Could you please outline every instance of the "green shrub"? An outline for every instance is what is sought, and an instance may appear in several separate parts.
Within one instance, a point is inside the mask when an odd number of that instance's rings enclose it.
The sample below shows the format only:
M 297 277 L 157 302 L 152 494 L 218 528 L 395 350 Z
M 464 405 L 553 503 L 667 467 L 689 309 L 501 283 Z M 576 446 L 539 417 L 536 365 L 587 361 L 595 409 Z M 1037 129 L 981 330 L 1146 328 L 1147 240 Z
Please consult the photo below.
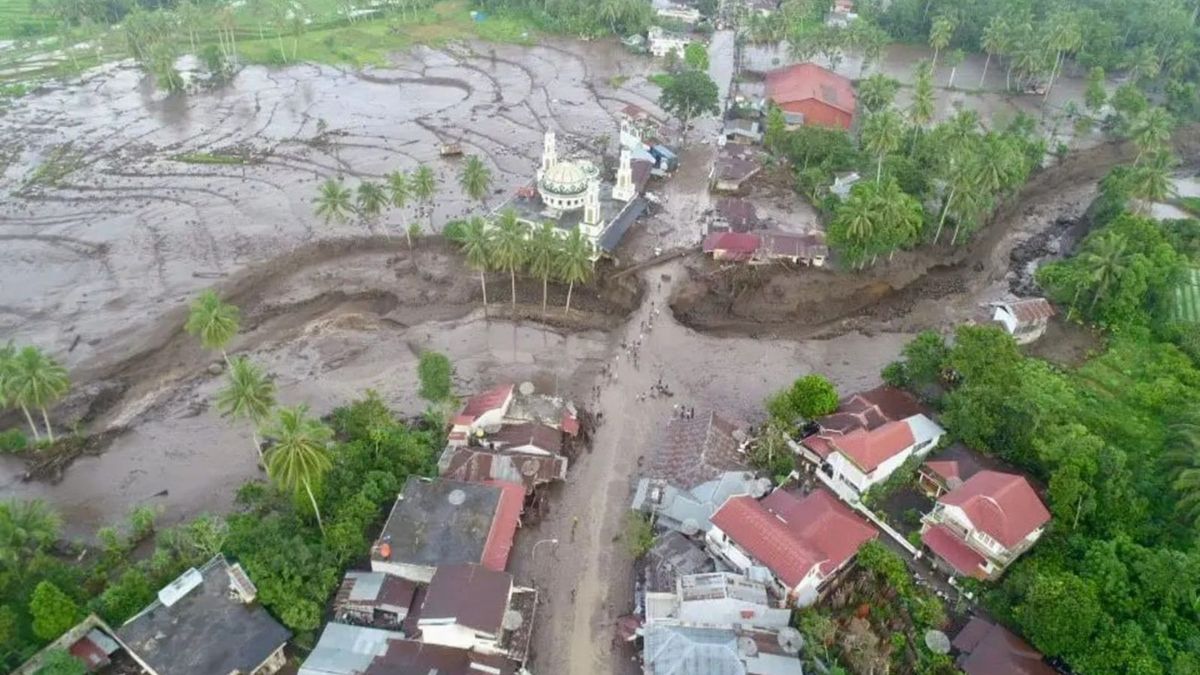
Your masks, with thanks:
M 29 446 L 28 439 L 23 432 L 17 429 L 10 429 L 0 433 L 0 453 L 13 453 L 25 451 Z

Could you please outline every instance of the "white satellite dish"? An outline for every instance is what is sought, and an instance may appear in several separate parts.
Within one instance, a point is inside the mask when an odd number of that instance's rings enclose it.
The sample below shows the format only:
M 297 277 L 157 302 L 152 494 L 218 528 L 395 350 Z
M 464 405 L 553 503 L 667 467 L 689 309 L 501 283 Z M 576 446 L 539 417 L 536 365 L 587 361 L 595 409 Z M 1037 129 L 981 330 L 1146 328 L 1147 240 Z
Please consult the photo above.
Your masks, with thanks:
M 785 653 L 793 655 L 798 655 L 804 647 L 804 639 L 799 630 L 791 627 L 784 627 L 779 632 L 777 636 L 778 644 Z
M 757 499 L 765 496 L 770 492 L 772 485 L 770 479 L 765 478 L 761 478 L 753 482 L 751 489 L 751 495 Z
M 533 383 L 529 381 L 525 381 L 520 384 L 518 388 L 519 393 L 525 396 L 531 396 L 535 391 L 535 387 Z
M 681 529 L 682 533 L 688 536 L 696 536 L 700 531 L 700 525 L 695 519 L 687 518 L 681 524 Z
M 502 621 L 502 628 L 509 631 L 514 631 L 520 628 L 523 624 L 524 619 L 520 612 L 513 610 L 508 610 L 503 614 Z
M 948 654 L 951 649 L 951 642 L 947 635 L 941 631 L 932 629 L 925 632 L 924 640 L 926 645 L 934 654 Z
M 739 654 L 746 657 L 752 657 L 757 655 L 758 651 L 758 647 L 753 638 L 744 636 L 738 638 L 737 642 Z

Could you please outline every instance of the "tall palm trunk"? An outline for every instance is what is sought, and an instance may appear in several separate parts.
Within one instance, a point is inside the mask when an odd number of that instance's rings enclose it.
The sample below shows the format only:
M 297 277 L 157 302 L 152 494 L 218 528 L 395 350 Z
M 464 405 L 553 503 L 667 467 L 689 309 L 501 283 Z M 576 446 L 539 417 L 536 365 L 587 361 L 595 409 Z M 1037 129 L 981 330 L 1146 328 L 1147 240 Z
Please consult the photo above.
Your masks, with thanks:
M 992 55 L 990 52 L 988 52 L 985 61 L 985 65 L 982 72 L 979 84 L 979 88 L 982 88 L 985 80 Z
M 879 184 L 881 180 L 882 162 L 884 157 L 882 153 L 878 156 L 877 163 L 877 173 L 876 184 Z
M 483 301 L 485 312 L 488 304 L 487 299 L 486 280 L 484 271 L 481 268 L 480 273 L 480 278 L 483 297 Z
M 53 433 L 52 427 L 48 418 L 47 411 L 45 407 L 41 407 L 41 413 L 45 426 L 48 439 L 52 444 L 55 440 Z
M 939 238 L 946 218 L 953 199 L 955 195 L 956 189 L 952 188 L 951 192 L 943 208 L 935 234 L 934 243 L 936 244 Z
M 1011 91 L 1011 76 L 1014 65 L 1011 56 L 1006 73 L 1006 91 Z
M 261 443 L 256 430 L 252 428 L 252 438 L 254 446 L 259 458 L 259 465 L 262 466 L 264 465 L 264 457 L 261 446 Z
M 324 537 L 325 533 L 319 509 L 312 491 L 308 480 L 304 480 L 304 486 L 308 495 L 316 517 L 318 525 L 323 537 Z
M 515 267 L 510 267 L 511 298 L 512 310 L 514 318 L 515 316 L 516 307 L 515 298 Z
M 20 406 L 36 442 L 40 442 L 41 438 L 38 428 L 34 422 L 27 407 L 23 403 Z
M 543 293 L 542 314 L 544 318 L 547 310 L 548 280 L 548 275 L 543 275 Z
M 1057 51 L 1055 63 L 1051 71 L 1049 80 L 1043 98 L 1044 103 L 1047 100 L 1050 93 L 1053 88 L 1055 81 L 1061 67 L 1063 55 L 1062 51 Z
M 570 308 L 570 304 L 572 296 L 573 288 L 573 281 L 569 283 L 567 299 L 566 300 L 565 313 L 569 315 Z

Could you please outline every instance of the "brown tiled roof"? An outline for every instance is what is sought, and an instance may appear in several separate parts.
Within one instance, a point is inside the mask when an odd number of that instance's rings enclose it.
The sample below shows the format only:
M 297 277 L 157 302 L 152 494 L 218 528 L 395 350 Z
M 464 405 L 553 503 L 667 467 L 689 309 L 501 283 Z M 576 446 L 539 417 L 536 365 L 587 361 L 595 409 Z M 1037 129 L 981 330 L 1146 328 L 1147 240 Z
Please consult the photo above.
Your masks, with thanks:
M 1050 515 L 1038 496 L 1026 479 L 1022 476 L 988 470 L 977 473 L 959 487 L 940 497 L 939 502 L 961 508 L 975 527 L 998 541 L 1007 548 L 1011 548 L 1050 520 Z
M 855 110 L 855 97 L 853 87 L 850 80 L 814 63 L 802 63 L 781 68 L 767 73 L 766 82 L 768 97 L 779 105 L 811 99 L 817 100 L 842 111 L 853 114 Z
M 707 413 L 700 412 L 691 418 L 672 418 L 666 427 L 663 440 L 656 447 L 649 460 L 647 477 L 664 479 L 681 488 L 689 489 L 704 482 L 714 479 L 724 472 L 744 469 L 744 456 L 738 452 L 739 441 L 733 436 L 738 426 L 712 412 Z
M 845 434 L 859 428 L 872 430 L 891 421 L 898 421 L 921 413 L 932 418 L 934 412 L 928 407 L 921 403 L 911 394 L 903 390 L 886 385 L 851 395 L 841 401 L 837 412 L 817 420 L 822 429 Z
M 1000 626 L 974 616 L 967 625 L 953 640 L 952 646 L 961 652 L 956 665 L 967 675 L 1054 675 L 1056 671 L 1043 661 L 1042 654 L 1011 632 Z
M 977 473 L 985 468 L 982 458 L 961 443 L 955 443 L 926 461 L 923 465 L 931 472 L 939 477 L 943 485 L 949 489 L 954 489 Z
M 563 432 L 547 425 L 530 422 L 515 424 L 506 424 L 498 431 L 487 436 L 484 443 L 494 443 L 498 450 L 508 447 L 518 447 L 528 445 L 555 454 L 561 453 L 563 446 Z
M 728 144 L 718 151 L 716 162 L 716 175 L 718 179 L 730 181 L 743 181 L 758 172 L 763 167 L 758 159 L 756 151 L 749 147 L 736 144 Z
M 500 636 L 503 616 L 508 606 L 508 599 L 512 584 L 512 578 L 507 572 L 490 570 L 482 566 L 471 564 L 458 564 L 438 566 L 429 584 L 421 613 L 421 621 L 452 620 L 458 624 L 489 635 Z
M 518 665 L 500 656 L 486 655 L 461 649 L 424 643 L 412 640 L 388 640 L 386 652 L 376 657 L 366 669 L 363 675 L 427 675 L 434 672 L 440 675 L 476 675 L 482 671 L 472 667 L 472 663 L 486 664 L 501 675 L 512 675 L 517 672 Z
M 754 204 L 748 200 L 740 198 L 721 198 L 717 203 L 715 208 L 720 217 L 726 221 L 735 232 L 742 232 L 752 229 L 758 225 L 758 216 Z

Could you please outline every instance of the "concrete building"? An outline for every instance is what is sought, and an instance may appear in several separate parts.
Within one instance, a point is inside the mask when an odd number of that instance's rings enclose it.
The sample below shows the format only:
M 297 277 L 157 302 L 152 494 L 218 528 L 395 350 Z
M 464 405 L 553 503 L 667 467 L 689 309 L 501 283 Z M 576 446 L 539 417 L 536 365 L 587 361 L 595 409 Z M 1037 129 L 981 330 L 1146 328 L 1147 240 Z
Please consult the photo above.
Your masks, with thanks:
M 922 519 L 921 541 L 935 556 L 940 565 L 949 572 L 986 580 L 997 579 L 1012 561 L 1033 546 L 1043 533 L 1045 525 L 1050 521 L 1050 514 L 1026 479 L 1018 475 L 986 470 L 975 474 L 960 486 L 940 497 L 931 512 Z
M 298 675 L 366 675 L 378 673 L 392 675 L 520 675 L 528 675 L 521 665 L 499 654 L 488 654 L 407 639 L 400 633 L 375 628 L 337 623 L 328 623 L 317 644 L 299 669 Z
M 525 662 L 537 603 L 537 592 L 533 589 L 514 586 L 512 576 L 505 572 L 492 570 L 473 564 L 439 566 L 428 587 L 417 622 L 421 642 L 457 648 L 485 654 L 501 654 L 518 663 Z
M 219 554 L 198 569 L 193 567 L 158 592 L 159 598 L 116 630 L 116 636 L 136 662 L 150 675 L 205 675 L 237 673 L 268 675 L 280 669 L 286 662 L 284 648 L 291 634 L 256 602 L 257 590 L 238 563 L 231 565 Z
M 668 623 L 653 623 L 646 626 L 644 636 L 643 675 L 803 675 L 798 643 L 780 639 L 779 633 L 728 628 L 712 628 L 680 625 Z
M 628 229 L 647 208 L 647 202 L 639 195 L 644 186 L 637 183 L 632 154 L 622 151 L 614 181 L 603 179 L 599 166 L 585 158 L 567 159 L 559 156 L 556 136 L 553 131 L 546 131 L 542 158 L 533 184 L 522 187 L 491 214 L 488 225 L 493 227 L 500 215 L 510 212 L 522 223 L 531 228 L 539 227 L 546 222 L 554 224 L 557 233 L 564 237 L 576 229 L 591 245 L 594 258 L 613 252 Z
M 789 626 L 791 611 L 771 605 L 765 585 L 751 580 L 742 575 L 725 572 L 681 576 L 672 592 L 647 592 L 646 597 L 646 622 L 675 622 L 682 625 L 771 629 L 777 630 Z
M 740 573 L 766 584 L 776 596 L 799 608 L 816 603 L 821 588 L 844 568 L 862 544 L 878 536 L 877 531 L 857 516 L 828 491 L 818 489 L 801 499 L 779 488 L 760 501 L 746 496 L 731 497 L 712 517 L 713 526 L 705 536 L 709 551 Z
M 655 57 L 663 57 L 671 52 L 675 52 L 679 59 L 683 58 L 686 47 L 691 41 L 688 36 L 669 32 L 658 26 L 651 26 L 648 31 L 649 50 Z
M 658 526 L 678 531 L 687 536 L 696 536 L 705 532 L 711 527 L 710 517 L 730 496 L 751 494 L 756 497 L 764 496 L 770 489 L 770 479 L 757 480 L 751 472 L 729 471 L 712 481 L 708 481 L 689 489 L 679 488 L 662 479 L 639 479 L 631 506 L 633 510 L 642 512 L 652 516 Z

